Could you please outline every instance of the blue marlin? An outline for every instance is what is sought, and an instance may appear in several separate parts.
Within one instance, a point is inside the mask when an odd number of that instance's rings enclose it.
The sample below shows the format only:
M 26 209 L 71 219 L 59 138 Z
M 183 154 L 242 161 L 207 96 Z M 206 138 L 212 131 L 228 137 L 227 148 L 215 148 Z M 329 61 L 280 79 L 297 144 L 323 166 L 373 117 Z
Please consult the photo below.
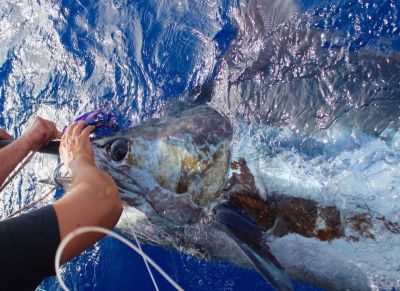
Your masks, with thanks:
M 111 175 L 116 182 L 125 205 L 123 214 L 117 227 L 129 236 L 134 232 L 145 242 L 180 250 L 202 258 L 220 258 L 241 266 L 254 268 L 278 290 L 292 290 L 291 278 L 325 288 L 337 290 L 347 288 L 354 290 L 370 290 L 368 276 L 365 270 L 338 255 L 344 247 L 354 248 L 374 243 L 377 227 L 382 227 L 395 238 L 400 232 L 400 226 L 381 217 L 376 217 L 372 212 L 354 213 L 343 211 L 334 204 L 321 203 L 308 198 L 274 192 L 262 193 L 254 171 L 245 157 L 232 157 L 236 146 L 232 141 L 233 130 L 230 121 L 208 105 L 204 104 L 143 122 L 130 129 L 93 140 L 97 165 Z
M 230 158 L 232 131 L 230 123 L 219 113 L 206 105 L 201 105 L 173 115 L 157 119 L 151 119 L 139 124 L 127 131 L 94 140 L 96 164 L 111 175 L 118 185 L 120 194 L 125 204 L 125 212 L 118 226 L 123 232 L 130 234 L 133 228 L 143 240 L 164 246 L 194 251 L 203 257 L 220 257 L 228 250 L 239 254 L 240 261 L 247 260 L 247 264 L 253 266 L 273 285 L 280 290 L 292 290 L 291 281 L 281 265 L 262 241 L 263 229 L 245 208 L 239 208 L 237 203 L 232 201 L 224 189 L 231 163 Z

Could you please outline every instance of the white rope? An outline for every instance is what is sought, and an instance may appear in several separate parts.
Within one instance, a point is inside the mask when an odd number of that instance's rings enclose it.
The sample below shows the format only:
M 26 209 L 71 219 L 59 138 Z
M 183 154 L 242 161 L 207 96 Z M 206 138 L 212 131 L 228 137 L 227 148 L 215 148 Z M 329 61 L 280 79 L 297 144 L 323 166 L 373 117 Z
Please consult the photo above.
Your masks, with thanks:
M 55 267 L 57 278 L 62 288 L 66 291 L 71 291 L 65 284 L 62 278 L 60 268 L 60 262 L 62 253 L 67 245 L 72 239 L 81 234 L 91 232 L 96 232 L 111 236 L 122 242 L 128 246 L 140 255 L 162 275 L 174 288 L 179 291 L 185 290 L 181 287 L 167 274 L 149 257 L 137 247 L 124 237 L 116 233 L 104 228 L 94 226 L 88 227 L 82 227 L 75 230 L 68 234 L 61 242 L 57 250 L 55 258 Z

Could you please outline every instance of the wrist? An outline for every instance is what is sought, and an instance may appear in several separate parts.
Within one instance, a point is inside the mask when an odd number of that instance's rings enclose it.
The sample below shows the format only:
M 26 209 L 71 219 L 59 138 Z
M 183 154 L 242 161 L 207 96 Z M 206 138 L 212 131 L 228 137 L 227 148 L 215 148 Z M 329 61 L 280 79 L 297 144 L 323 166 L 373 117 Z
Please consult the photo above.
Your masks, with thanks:
M 34 150 L 33 147 L 31 140 L 26 135 L 22 135 L 19 139 L 18 137 L 19 142 L 24 146 L 24 149 L 25 147 L 27 151 L 32 151 Z
M 77 155 L 68 163 L 68 167 L 69 167 L 72 173 L 70 174 L 72 174 L 83 168 L 89 167 L 93 167 L 97 168 L 97 167 L 93 160 L 85 155 Z

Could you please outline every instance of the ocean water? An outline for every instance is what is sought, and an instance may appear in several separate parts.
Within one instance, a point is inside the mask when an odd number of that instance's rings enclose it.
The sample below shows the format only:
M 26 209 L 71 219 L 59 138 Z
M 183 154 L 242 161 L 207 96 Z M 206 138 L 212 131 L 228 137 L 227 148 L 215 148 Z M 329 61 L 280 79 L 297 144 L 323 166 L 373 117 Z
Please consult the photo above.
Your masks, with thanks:
M 385 0 L 380 2 L 360 0 L 314 1 L 269 0 L 135 1 L 102 0 L 98 1 L 13 1 L 3 0 L 0 4 L 0 126 L 19 137 L 29 118 L 38 115 L 55 121 L 60 130 L 81 113 L 102 107 L 115 113 L 122 128 L 128 128 L 139 121 L 162 114 L 170 106 L 177 103 L 208 102 L 231 120 L 234 130 L 232 160 L 245 157 L 262 194 L 277 193 L 310 199 L 340 208 L 344 214 L 367 214 L 372 217 L 369 232 L 376 238 L 357 237 L 359 243 L 337 240 L 327 244 L 292 235 L 272 242 L 271 247 L 281 262 L 295 273 L 295 282 L 308 274 L 295 271 L 301 266 L 340 287 L 341 276 L 336 277 L 338 265 L 375 290 L 400 289 L 400 216 L 400 53 L 400 1 Z M 106 238 L 62 269 L 68 286 L 78 290 L 153 290 L 150 279 L 140 258 L 116 241 Z M 203 290 L 273 290 L 256 272 L 236 267 L 227 262 L 199 260 L 186 254 L 146 245 L 145 250 L 175 279 L 186 289 Z M 38 181 L 51 176 L 58 162 L 57 158 L 37 154 L 0 197 L 0 217 L 4 218 L 14 211 L 41 196 L 50 187 Z M 49 278 L 40 286 L 40 290 L 60 289 L 54 278 Z M 315 290 L 313 286 L 296 283 L 295 290 Z M 161 278 L 157 277 L 162 290 L 173 288 Z M 385 228 L 380 217 L 394 225 L 392 229 Z M 44 203 L 62 195 L 62 190 L 58 191 Z

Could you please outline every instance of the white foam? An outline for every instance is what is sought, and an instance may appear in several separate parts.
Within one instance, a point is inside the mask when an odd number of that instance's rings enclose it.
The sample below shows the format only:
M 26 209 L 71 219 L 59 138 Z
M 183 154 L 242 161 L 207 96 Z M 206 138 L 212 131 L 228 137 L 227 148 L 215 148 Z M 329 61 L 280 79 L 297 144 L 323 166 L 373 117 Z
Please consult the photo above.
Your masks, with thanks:
M 315 140 L 315 145 L 310 149 L 303 148 L 301 137 L 287 129 L 259 126 L 255 129 L 241 124 L 234 138 L 233 160 L 244 156 L 258 184 L 266 195 L 271 192 L 310 199 L 326 205 L 336 205 L 344 215 L 369 212 L 374 218 L 384 216 L 387 221 L 400 222 L 400 194 L 400 161 L 399 154 L 382 140 L 370 138 L 364 138 L 362 143 L 357 143 L 346 135 L 346 143 L 337 139 L 337 135 L 327 136 L 323 143 L 319 140 Z M 326 278 L 327 282 L 335 282 L 334 278 L 341 278 L 342 282 L 356 282 L 382 288 L 400 287 L 400 235 L 389 232 L 382 222 L 373 219 L 372 232 L 376 239 L 362 239 L 358 242 L 352 242 L 341 239 L 329 243 L 294 235 L 278 239 L 273 244 L 273 253 L 294 273 L 298 275 L 303 272 L 305 277 Z

